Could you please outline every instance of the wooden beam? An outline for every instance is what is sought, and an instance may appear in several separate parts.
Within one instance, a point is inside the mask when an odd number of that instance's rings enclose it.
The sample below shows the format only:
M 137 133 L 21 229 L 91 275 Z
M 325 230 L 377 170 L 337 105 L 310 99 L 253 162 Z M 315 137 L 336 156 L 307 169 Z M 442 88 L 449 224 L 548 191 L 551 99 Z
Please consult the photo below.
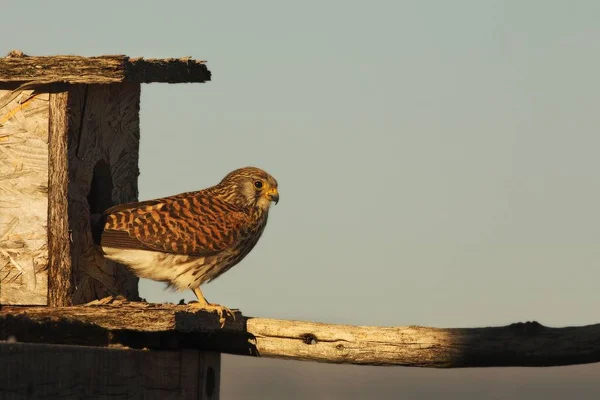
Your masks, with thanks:
M 99 84 L 127 82 L 136 83 L 147 83 L 154 82 L 177 83 L 205 82 L 211 80 L 211 73 L 206 66 L 204 61 L 195 60 L 190 58 L 176 58 L 156 59 L 130 58 L 124 55 L 113 55 L 94 57 L 88 57 L 64 55 L 31 57 L 23 55 L 19 57 L 10 57 L 0 58 L 0 82 L 29 82 L 33 84 L 53 83 L 57 82 Z
M 16 399 L 86 398 L 101 399 L 157 399 L 180 400 L 194 399 L 201 400 L 218 400 L 220 385 L 220 354 L 200 352 L 196 350 L 170 351 L 157 351 L 125 350 L 41 344 L 7 343 L 0 342 L 0 358 L 3 369 L 0 375 L 0 397 L 7 400 Z
M 238 311 L 235 321 L 230 318 L 221 330 L 216 314 L 199 311 L 194 313 L 188 306 L 117 301 L 107 305 L 100 301 L 95 305 L 59 308 L 6 306 L 0 309 L 0 340 L 11 338 L 20 342 L 69 344 L 95 346 L 160 349 L 174 349 L 189 348 L 235 354 L 337 363 L 445 368 L 505 366 L 554 366 L 600 362 L 600 324 L 579 327 L 549 328 L 535 322 L 520 323 L 499 327 L 445 329 L 413 326 L 399 327 L 367 327 L 244 317 Z
M 68 208 L 69 169 L 68 154 L 68 146 L 69 124 L 68 111 L 70 107 L 68 85 L 52 84 L 50 88 L 49 109 L 49 127 L 48 144 L 49 148 L 48 169 L 48 226 L 52 228 L 48 230 L 48 305 L 54 307 L 70 305 L 72 296 L 72 270 L 70 240 Z

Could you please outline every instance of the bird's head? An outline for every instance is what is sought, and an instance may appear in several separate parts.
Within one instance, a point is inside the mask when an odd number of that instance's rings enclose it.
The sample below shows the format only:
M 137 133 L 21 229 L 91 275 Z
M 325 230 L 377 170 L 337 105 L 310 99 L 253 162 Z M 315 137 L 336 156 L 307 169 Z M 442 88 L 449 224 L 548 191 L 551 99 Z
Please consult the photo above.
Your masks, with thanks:
M 272 202 L 278 203 L 279 199 L 278 184 L 274 178 L 266 172 L 261 169 L 253 167 L 245 167 L 230 172 L 219 184 L 222 188 L 226 200 L 238 206 L 245 207 L 256 207 L 263 211 L 268 210 Z

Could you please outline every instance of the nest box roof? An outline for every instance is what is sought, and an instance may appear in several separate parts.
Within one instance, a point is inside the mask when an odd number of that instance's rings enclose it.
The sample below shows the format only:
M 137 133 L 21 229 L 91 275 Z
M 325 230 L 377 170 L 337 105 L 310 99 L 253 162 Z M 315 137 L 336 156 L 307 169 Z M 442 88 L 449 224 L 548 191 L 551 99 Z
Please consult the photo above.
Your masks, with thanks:
M 0 58 L 0 82 L 26 82 L 34 84 L 53 83 L 57 82 L 99 84 L 127 82 L 140 83 L 160 82 L 173 83 L 186 83 L 210 81 L 211 73 L 206 66 L 205 62 L 188 58 L 147 59 L 141 58 L 132 58 L 122 55 L 110 55 L 95 57 L 87 57 L 66 55 L 46 56 L 28 56 L 19 51 L 11 51 L 7 57 Z

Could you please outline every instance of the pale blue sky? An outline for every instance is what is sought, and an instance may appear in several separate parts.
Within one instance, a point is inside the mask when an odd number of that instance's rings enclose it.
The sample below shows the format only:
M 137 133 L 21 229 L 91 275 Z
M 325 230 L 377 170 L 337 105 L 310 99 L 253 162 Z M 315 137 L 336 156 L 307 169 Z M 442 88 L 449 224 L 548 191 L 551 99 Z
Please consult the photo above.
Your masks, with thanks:
M 17 47 L 30 55 L 62 54 L 167 57 L 191 56 L 206 60 L 214 81 L 204 84 L 155 84 L 142 86 L 140 200 L 203 188 L 219 181 L 231 169 L 250 164 L 266 169 L 280 182 L 281 202 L 272 210 L 266 233 L 246 260 L 203 289 L 209 300 L 242 310 L 246 315 L 369 325 L 425 325 L 445 327 L 495 325 L 534 319 L 553 326 L 598 323 L 600 264 L 600 164 L 598 160 L 600 113 L 600 1 L 314 1 L 257 1 L 247 2 L 4 1 L 2 6 L 0 54 Z M 142 295 L 151 301 L 191 300 L 194 294 L 163 292 L 163 284 L 141 283 Z

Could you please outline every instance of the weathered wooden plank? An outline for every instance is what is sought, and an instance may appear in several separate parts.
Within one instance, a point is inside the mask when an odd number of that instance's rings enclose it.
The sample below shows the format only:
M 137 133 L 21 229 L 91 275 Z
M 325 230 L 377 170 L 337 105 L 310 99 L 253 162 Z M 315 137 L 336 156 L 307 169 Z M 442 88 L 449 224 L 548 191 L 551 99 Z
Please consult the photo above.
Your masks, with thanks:
M 135 399 L 188 399 L 219 400 L 220 372 L 220 355 L 216 353 L 206 353 L 195 350 L 173 351 L 156 351 L 126 350 L 39 344 L 7 343 L 0 342 L 0 357 L 2 368 L 0 375 L 0 398 L 8 400 L 15 399 Z
M 600 324 L 579 327 L 553 328 L 546 327 L 536 322 L 518 323 L 502 327 L 470 328 L 454 328 L 446 329 L 414 326 L 400 327 L 373 327 L 323 324 L 310 322 L 249 318 L 247 322 L 247 329 L 256 339 L 256 347 L 262 356 L 326 362 L 377 365 L 397 365 L 418 367 L 450 368 L 504 366 L 552 366 L 600 362 Z
M 0 304 L 16 304 L 45 305 L 47 301 L 47 262 L 48 256 L 46 227 L 47 223 L 48 161 L 48 138 L 49 96 L 47 92 L 30 90 L 14 91 L 14 87 L 3 85 L 0 89 Z
M 68 209 L 69 168 L 68 151 L 69 120 L 68 115 L 69 105 L 69 93 L 67 85 L 52 84 L 50 90 L 49 125 L 49 162 L 48 185 L 48 259 L 49 279 L 48 304 L 54 307 L 71 305 L 73 288 L 72 281 L 72 267 L 70 251 L 70 239 Z
M 163 82 L 169 83 L 202 82 L 210 81 L 211 74 L 204 62 L 188 58 L 147 59 L 139 58 L 132 58 L 122 55 L 111 55 L 95 57 L 88 57 L 64 55 L 55 56 L 40 56 L 36 57 L 26 56 L 0 58 L 0 82 L 27 82 L 50 83 L 54 82 L 100 84 L 125 82 L 138 83 Z
M 59 308 L 33 308 L 3 307 L 0 311 L 0 340 L 13 336 L 19 341 L 93 345 L 98 346 L 123 346 L 131 348 L 170 349 L 190 348 L 215 351 L 225 353 L 338 363 L 449 368 L 498 366 L 554 366 L 600 362 L 600 324 L 579 327 L 549 328 L 535 322 L 521 323 L 500 327 L 446 329 L 410 326 L 406 327 L 368 327 L 242 317 L 238 312 L 235 321 L 229 318 L 222 330 L 215 313 L 194 312 L 187 306 L 163 305 L 143 303 L 115 302 L 106 305 Z
M 125 65 L 125 71 L 124 82 L 147 83 L 157 82 L 170 83 L 202 83 L 211 80 L 211 73 L 208 69 L 204 61 L 195 60 L 189 57 L 183 58 L 152 59 L 134 58 L 127 58 Z

